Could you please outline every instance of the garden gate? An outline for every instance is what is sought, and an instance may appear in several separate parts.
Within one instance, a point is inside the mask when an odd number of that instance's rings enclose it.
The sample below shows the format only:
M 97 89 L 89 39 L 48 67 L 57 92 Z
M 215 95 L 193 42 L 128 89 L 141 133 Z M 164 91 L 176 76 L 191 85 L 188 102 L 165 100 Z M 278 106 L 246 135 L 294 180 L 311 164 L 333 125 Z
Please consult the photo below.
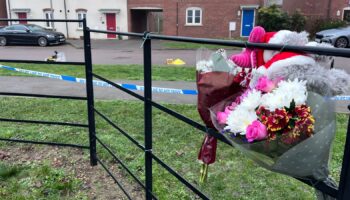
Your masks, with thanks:
M 223 136 L 212 129 L 208 129 L 204 126 L 172 110 L 152 101 L 152 63 L 151 42 L 153 39 L 206 44 L 241 47 L 251 47 L 272 50 L 302 52 L 324 55 L 345 57 L 350 58 L 350 49 L 344 49 L 298 46 L 253 43 L 212 39 L 205 39 L 185 37 L 164 36 L 147 32 L 143 34 L 126 32 L 118 32 L 88 29 L 86 20 L 57 20 L 35 19 L 26 19 L 26 21 L 33 22 L 66 22 L 83 23 L 84 41 L 84 50 L 85 62 L 58 62 L 54 64 L 75 65 L 85 65 L 86 79 L 86 85 L 87 97 L 47 95 L 20 93 L 10 93 L 0 92 L 0 95 L 33 97 L 42 98 L 52 98 L 78 100 L 86 101 L 88 110 L 88 124 L 84 124 L 61 122 L 26 120 L 18 120 L 14 119 L 0 118 L 0 121 L 22 123 L 26 123 L 69 126 L 88 128 L 89 134 L 89 146 L 85 146 L 73 144 L 68 144 L 40 141 L 22 140 L 6 138 L 0 138 L 1 141 L 51 145 L 81 148 L 90 150 L 90 162 L 94 167 L 98 163 L 103 167 L 125 194 L 128 199 L 131 199 L 130 195 L 123 187 L 108 168 L 98 157 L 96 153 L 96 142 L 100 143 L 111 155 L 131 176 L 136 182 L 142 186 L 145 191 L 147 200 L 153 199 L 157 199 L 156 195 L 152 193 L 152 161 L 156 162 L 202 199 L 210 199 L 209 197 L 175 171 L 152 152 L 152 108 L 154 107 L 174 117 L 203 132 L 207 132 L 223 142 L 229 145 L 229 143 Z M 111 34 L 123 36 L 129 36 L 143 39 L 144 69 L 144 96 L 140 95 L 125 88 L 93 72 L 92 63 L 90 33 Z M 144 102 L 144 134 L 145 138 L 144 145 L 141 144 L 101 112 L 94 107 L 93 79 L 94 77 L 106 82 L 116 88 Z M 100 116 L 123 135 L 127 138 L 144 153 L 145 159 L 145 184 L 130 171 L 126 165 L 114 154 L 112 150 L 97 137 L 95 133 L 95 114 Z M 317 180 L 309 180 L 297 179 L 338 199 L 345 200 L 350 199 L 350 119 L 348 124 L 346 141 L 344 151 L 339 187 L 335 188 Z M 12 60 L 0 58 L 0 62 L 26 63 L 47 64 L 53 64 L 49 62 L 29 60 Z M 18 19 L 0 19 L 0 21 L 18 21 Z

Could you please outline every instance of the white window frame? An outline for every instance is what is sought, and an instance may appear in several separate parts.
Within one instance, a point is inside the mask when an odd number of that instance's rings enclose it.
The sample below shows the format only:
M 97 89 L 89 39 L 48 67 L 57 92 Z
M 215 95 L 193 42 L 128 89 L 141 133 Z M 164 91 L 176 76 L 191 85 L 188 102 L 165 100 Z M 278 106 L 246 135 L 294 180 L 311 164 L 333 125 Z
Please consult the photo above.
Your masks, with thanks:
M 201 8 L 199 7 L 190 7 L 186 9 L 186 22 L 185 24 L 189 26 L 202 26 L 202 13 L 203 13 Z M 199 9 L 200 15 L 200 19 L 199 23 L 196 23 L 195 20 L 195 12 L 198 11 Z M 192 13 L 192 22 L 188 22 L 188 13 L 191 9 Z
M 54 19 L 54 14 L 52 10 L 47 10 L 49 11 L 44 11 L 44 15 L 45 19 Z M 51 29 L 53 29 L 53 22 L 45 22 L 45 27 Z
M 87 12 L 85 11 L 77 11 L 77 18 L 78 20 L 86 18 L 87 14 Z M 78 24 L 78 29 L 83 29 L 83 24 L 84 23 L 80 22 Z M 82 18 L 79 17 L 82 15 Z

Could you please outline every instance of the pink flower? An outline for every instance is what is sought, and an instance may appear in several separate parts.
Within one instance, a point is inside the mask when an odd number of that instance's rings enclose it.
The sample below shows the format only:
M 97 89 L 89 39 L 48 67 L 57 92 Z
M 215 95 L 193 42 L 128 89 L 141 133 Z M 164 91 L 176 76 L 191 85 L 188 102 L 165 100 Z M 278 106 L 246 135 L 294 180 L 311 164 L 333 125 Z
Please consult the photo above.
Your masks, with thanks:
M 258 81 L 257 85 L 255 87 L 256 89 L 261 91 L 264 92 L 271 92 L 275 87 L 276 86 L 274 82 L 268 79 L 267 76 L 263 76 L 259 78 Z
M 266 126 L 259 121 L 257 120 L 256 120 L 252 122 L 253 123 L 249 125 L 246 130 L 246 137 L 248 141 L 249 142 L 253 142 L 255 140 L 262 140 L 266 138 L 268 134 Z
M 217 115 L 216 116 L 219 124 L 226 124 L 227 118 L 229 114 L 225 112 L 217 112 Z

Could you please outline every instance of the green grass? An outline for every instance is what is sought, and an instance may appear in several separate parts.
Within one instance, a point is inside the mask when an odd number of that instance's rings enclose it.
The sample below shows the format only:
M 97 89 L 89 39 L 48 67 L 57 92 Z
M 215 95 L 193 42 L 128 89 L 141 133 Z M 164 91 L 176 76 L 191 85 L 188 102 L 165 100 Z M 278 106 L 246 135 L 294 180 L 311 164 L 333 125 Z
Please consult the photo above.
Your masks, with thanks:
M 162 46 L 166 48 L 167 49 L 171 49 L 188 50 L 195 50 L 201 48 L 206 48 L 212 50 L 217 50 L 221 48 L 226 49 L 232 50 L 232 49 L 236 50 L 240 50 L 243 48 L 239 47 L 232 47 L 220 45 L 201 44 L 196 43 L 184 42 L 162 42 Z
M 81 187 L 81 182 L 71 174 L 68 174 L 62 170 L 53 168 L 48 164 L 42 165 L 26 164 L 19 167 L 14 165 L 2 164 L 0 166 L 0 193 L 1 199 L 27 200 L 48 199 L 87 199 L 87 196 L 81 193 L 75 192 L 77 188 Z
M 154 108 L 153 113 L 153 152 L 192 183 L 196 185 L 213 199 L 293 199 L 315 199 L 313 188 L 286 176 L 270 172 L 258 166 L 235 149 L 219 142 L 216 164 L 209 167 L 209 178 L 207 183 L 200 185 L 198 184 L 200 165 L 197 160 L 197 154 L 203 138 L 203 133 L 168 115 L 167 115 Z M 75 101 L 48 99 L 13 98 L 5 97 L 0 100 L 1 113 L 0 117 L 9 117 L 19 119 L 35 119 L 51 121 L 58 121 L 86 123 L 86 105 L 81 102 Z M 44 126 L 8 123 L 2 122 L 1 126 L 0 137 L 55 141 L 84 144 L 88 144 L 87 131 L 79 128 L 52 126 Z M 143 132 L 143 103 L 134 101 L 95 101 L 96 109 L 105 114 L 142 144 L 144 139 Z M 97 116 L 96 121 L 96 132 L 98 137 L 110 146 L 113 151 L 124 161 L 131 170 L 144 180 L 144 164 L 143 153 L 122 135 Z M 195 199 L 194 195 L 178 181 L 154 161 L 154 192 L 161 199 Z M 333 148 L 333 158 L 331 164 L 331 173 L 338 181 L 346 132 L 347 115 L 338 114 L 336 139 Z M 195 106 L 191 105 L 164 105 L 196 121 L 201 122 Z M 105 161 L 112 162 L 111 156 L 98 145 L 98 156 Z M 12 178 L 17 178 L 18 170 L 14 170 Z M 34 195 L 29 191 L 30 195 Z
M 143 80 L 143 66 L 139 65 L 94 65 L 93 69 L 95 73 L 109 79 L 116 80 Z M 195 81 L 195 75 L 196 71 L 194 67 L 185 67 L 163 66 L 152 66 L 152 80 L 175 81 Z M 1 64 L 19 68 L 24 69 L 45 72 L 58 74 L 63 75 L 68 75 L 83 78 L 85 77 L 85 71 L 83 66 L 56 65 L 50 65 L 44 64 L 40 65 L 36 64 L 5 63 L 0 63 Z M 4 69 L 0 69 L 0 76 L 33 76 L 33 75 L 17 72 L 12 71 Z

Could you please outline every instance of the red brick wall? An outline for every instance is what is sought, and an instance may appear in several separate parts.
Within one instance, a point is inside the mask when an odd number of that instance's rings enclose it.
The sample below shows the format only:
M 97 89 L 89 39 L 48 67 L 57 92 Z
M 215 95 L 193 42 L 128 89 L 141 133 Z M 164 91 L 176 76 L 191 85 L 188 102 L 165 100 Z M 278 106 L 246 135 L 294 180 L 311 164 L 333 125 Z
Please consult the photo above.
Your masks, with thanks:
M 0 18 L 7 18 L 6 2 L 6 0 L 0 0 Z M 0 22 L 0 26 L 7 25 L 7 22 Z
M 244 2 L 240 0 L 128 0 L 129 16 L 129 31 L 133 22 L 130 17 L 130 8 L 135 7 L 159 7 L 163 8 L 163 33 L 167 35 L 173 35 L 197 37 L 224 38 L 229 37 L 229 22 L 234 21 L 236 22 L 236 31 L 232 32 L 232 37 L 240 37 L 241 16 L 238 16 L 237 13 L 241 5 L 262 5 L 263 0 L 245 0 Z M 200 7 L 202 10 L 202 26 L 186 26 L 186 9 L 189 7 Z
M 343 15 L 343 9 L 345 8 L 349 8 L 350 6 L 349 2 L 350 2 L 349 0 L 332 0 L 330 14 L 332 18 L 335 18 L 342 19 Z M 340 11 L 340 16 L 338 16 L 336 15 L 338 10 Z
M 312 19 L 317 18 L 328 18 L 326 17 L 333 18 L 342 19 L 343 13 L 343 9 L 347 7 L 350 7 L 349 0 L 294 0 L 292 1 L 288 0 L 284 0 L 282 8 L 286 11 L 290 13 L 294 12 L 298 8 L 303 14 Z M 340 12 L 340 16 L 337 16 L 337 11 L 339 10 Z

